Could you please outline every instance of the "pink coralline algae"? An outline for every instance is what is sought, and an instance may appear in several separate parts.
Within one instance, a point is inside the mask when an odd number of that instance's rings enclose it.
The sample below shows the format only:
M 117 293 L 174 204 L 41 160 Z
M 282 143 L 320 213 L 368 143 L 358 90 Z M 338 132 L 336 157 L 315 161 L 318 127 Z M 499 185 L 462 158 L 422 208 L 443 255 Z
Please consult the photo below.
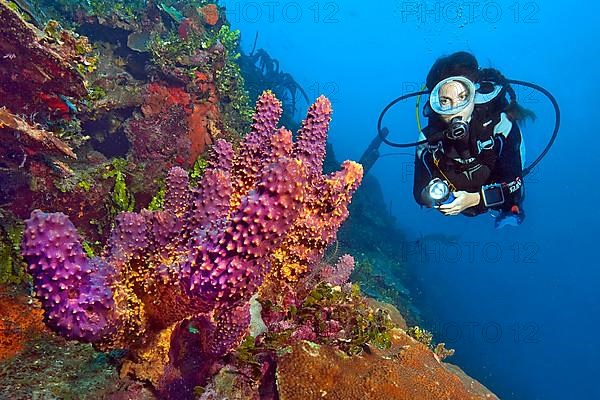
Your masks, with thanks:
M 227 142 L 220 140 L 213 145 L 213 159 L 197 188 L 190 188 L 186 171 L 176 166 L 168 172 L 164 210 L 120 213 L 101 257 L 87 258 L 74 226 L 64 214 L 34 211 L 26 224 L 22 249 L 32 275 L 36 293 L 45 311 L 45 322 L 56 332 L 68 338 L 93 343 L 99 349 L 124 348 L 129 350 L 137 377 L 149 380 L 165 393 L 187 393 L 206 380 L 207 367 L 190 372 L 187 368 L 192 363 L 205 364 L 222 356 L 236 346 L 247 332 L 250 320 L 248 303 L 275 266 L 298 249 L 307 254 L 321 254 L 326 242 L 334 239 L 336 230 L 347 215 L 347 206 L 362 177 L 361 165 L 348 161 L 344 162 L 342 170 L 329 175 L 321 174 L 331 110 L 329 101 L 322 95 L 310 108 L 296 142 L 292 141 L 292 132 L 277 126 L 281 112 L 281 103 L 268 91 L 259 97 L 251 131 L 244 139 L 236 153 Z M 289 237 L 295 237 L 289 248 L 282 249 Z M 306 237 L 314 233 L 320 237 Z
M 334 266 L 328 265 L 323 266 L 319 272 L 319 274 L 322 280 L 334 286 L 338 285 L 342 285 L 348 282 L 350 276 L 354 269 L 355 265 L 355 260 L 351 255 L 345 254 L 339 258 L 337 262 Z

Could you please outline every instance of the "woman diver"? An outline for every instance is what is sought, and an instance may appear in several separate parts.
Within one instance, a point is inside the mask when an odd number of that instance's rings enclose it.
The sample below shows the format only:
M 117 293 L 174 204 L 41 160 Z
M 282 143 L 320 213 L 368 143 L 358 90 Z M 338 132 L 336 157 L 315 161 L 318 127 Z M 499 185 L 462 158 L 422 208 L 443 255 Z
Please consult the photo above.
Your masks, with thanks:
M 436 208 L 446 216 L 460 215 L 475 216 L 490 210 L 496 215 L 496 227 L 520 224 L 524 218 L 522 203 L 524 195 L 523 178 L 524 148 L 518 123 L 528 117 L 535 117 L 532 113 L 517 104 L 516 95 L 506 78 L 494 68 L 480 69 L 475 56 L 466 52 L 458 52 L 437 60 L 427 75 L 426 85 L 429 90 L 429 100 L 425 107 L 425 114 L 428 118 L 428 125 L 420 132 L 419 143 L 416 149 L 413 193 L 416 201 L 423 206 Z

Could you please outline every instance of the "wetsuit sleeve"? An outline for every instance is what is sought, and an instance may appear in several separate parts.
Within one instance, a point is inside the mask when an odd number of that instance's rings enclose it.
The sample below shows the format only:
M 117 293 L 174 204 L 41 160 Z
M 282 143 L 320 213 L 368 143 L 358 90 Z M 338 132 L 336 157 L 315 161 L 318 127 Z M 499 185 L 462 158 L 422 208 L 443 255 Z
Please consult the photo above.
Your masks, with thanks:
M 431 207 L 433 206 L 423 198 L 422 194 L 423 190 L 434 176 L 434 166 L 431 152 L 427 151 L 419 146 L 415 156 L 414 174 L 413 195 L 415 200 L 420 206 Z
M 513 205 L 519 205 L 523 195 L 523 176 L 521 152 L 521 141 L 522 143 L 521 133 L 517 123 L 513 123 L 508 135 L 500 134 L 498 137 L 500 148 L 498 157 L 492 173 L 492 183 L 501 183 L 505 201 L 500 207 L 505 210 L 510 210 Z M 483 205 L 483 199 L 480 205 Z

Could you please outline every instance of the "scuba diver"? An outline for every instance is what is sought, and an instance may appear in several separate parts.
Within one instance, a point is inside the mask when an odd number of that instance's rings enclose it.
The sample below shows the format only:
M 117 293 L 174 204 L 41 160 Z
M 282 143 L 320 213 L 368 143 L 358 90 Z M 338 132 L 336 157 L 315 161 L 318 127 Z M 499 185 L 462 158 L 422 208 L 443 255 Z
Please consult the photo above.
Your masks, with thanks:
M 458 52 L 437 60 L 427 75 L 426 85 L 429 90 L 429 100 L 423 112 L 428 118 L 428 125 L 420 132 L 419 143 L 416 147 L 413 195 L 417 203 L 423 206 L 436 208 L 446 216 L 458 215 L 475 216 L 494 209 L 497 228 L 507 225 L 519 225 L 525 217 L 522 205 L 524 194 L 523 178 L 524 160 L 524 147 L 518 123 L 526 118 L 535 118 L 534 114 L 519 105 L 516 100 L 516 95 L 508 80 L 497 70 L 492 68 L 480 69 L 475 56 L 466 52 Z
M 417 203 L 426 207 L 435 208 L 447 216 L 459 215 L 474 216 L 489 212 L 494 216 L 496 229 L 508 225 L 519 225 L 525 217 L 522 205 L 524 194 L 523 180 L 547 154 L 556 140 L 560 126 L 560 109 L 557 101 L 549 91 L 534 83 L 506 78 L 498 70 L 491 68 L 480 68 L 476 59 L 472 54 L 462 51 L 438 59 L 430 69 L 424 86 L 420 91 L 403 95 L 390 102 L 382 111 L 377 122 L 377 135 L 360 158 L 367 173 L 379 157 L 395 155 L 414 155 L 407 153 L 379 154 L 381 142 L 395 148 L 416 147 L 413 194 Z M 518 123 L 530 118 L 535 120 L 535 114 L 519 105 L 511 83 L 533 89 L 544 95 L 552 104 L 555 114 L 555 124 L 550 140 L 535 160 L 525 167 L 525 149 Z M 387 112 L 400 101 L 417 96 L 415 109 L 419 141 L 407 143 L 396 143 L 386 139 L 390 132 L 382 123 Z M 430 96 L 422 112 L 428 119 L 428 125 L 421 130 L 419 103 L 421 96 L 426 94 Z

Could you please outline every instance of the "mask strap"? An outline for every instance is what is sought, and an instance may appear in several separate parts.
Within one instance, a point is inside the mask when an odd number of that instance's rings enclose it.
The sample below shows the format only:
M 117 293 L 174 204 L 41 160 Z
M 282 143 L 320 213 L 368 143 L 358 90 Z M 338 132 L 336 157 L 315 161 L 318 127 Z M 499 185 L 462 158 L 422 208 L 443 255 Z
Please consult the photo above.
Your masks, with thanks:
M 503 87 L 502 85 L 494 84 L 494 89 L 492 92 L 488 93 L 481 93 L 477 90 L 479 90 L 481 85 L 477 83 L 476 87 L 476 91 L 474 100 L 475 104 L 481 104 L 486 103 L 494 99 L 502 91 Z

